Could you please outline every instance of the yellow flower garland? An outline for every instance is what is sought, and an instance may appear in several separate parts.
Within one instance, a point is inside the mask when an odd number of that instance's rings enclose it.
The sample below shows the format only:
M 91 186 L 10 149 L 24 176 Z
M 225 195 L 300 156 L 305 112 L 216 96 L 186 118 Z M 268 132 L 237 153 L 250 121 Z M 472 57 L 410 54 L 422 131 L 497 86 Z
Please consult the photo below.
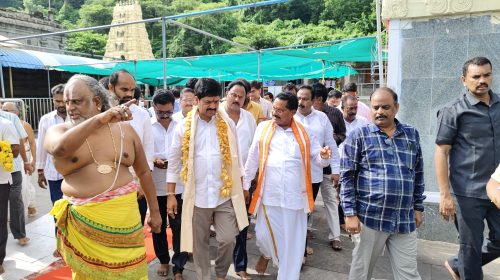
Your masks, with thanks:
M 221 171 L 221 175 L 220 177 L 223 183 L 220 189 L 220 196 L 224 198 L 230 197 L 232 192 L 232 177 L 228 174 L 228 170 L 231 170 L 231 158 L 230 149 L 227 131 L 228 127 L 227 123 L 222 118 L 218 112 L 216 115 L 216 131 L 220 149 L 222 162 Z M 196 108 L 194 108 L 186 117 L 184 137 L 183 137 L 181 149 L 182 154 L 181 158 L 183 166 L 181 172 L 181 178 L 184 184 L 186 184 L 188 173 L 188 164 L 190 140 L 191 133 L 192 115 Z
M 6 141 L 0 141 L 0 161 L 2 165 L 2 166 L 7 172 L 11 173 L 13 170 L 13 156 L 10 144 Z

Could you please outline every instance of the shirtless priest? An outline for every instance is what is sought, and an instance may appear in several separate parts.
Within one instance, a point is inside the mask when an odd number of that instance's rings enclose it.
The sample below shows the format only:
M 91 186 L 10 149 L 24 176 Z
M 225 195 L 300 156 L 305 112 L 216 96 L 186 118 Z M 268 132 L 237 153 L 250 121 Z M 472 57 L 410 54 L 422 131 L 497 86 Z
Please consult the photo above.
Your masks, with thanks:
M 69 121 L 52 127 L 48 130 L 45 140 L 45 147 L 52 156 L 55 167 L 64 177 L 61 188 L 65 196 L 56 202 L 51 212 L 57 220 L 57 249 L 67 264 L 71 267 L 74 279 L 147 279 L 148 275 L 143 231 L 136 199 L 137 184 L 133 183 L 128 167 L 132 166 L 140 180 L 150 209 L 150 217 L 148 222 L 153 232 L 160 232 L 161 219 L 156 198 L 156 193 L 141 142 L 132 127 L 123 121 L 129 121 L 132 115 L 128 107 L 134 100 L 122 105 L 110 108 L 105 89 L 93 78 L 82 75 L 73 75 L 65 86 L 64 97 Z

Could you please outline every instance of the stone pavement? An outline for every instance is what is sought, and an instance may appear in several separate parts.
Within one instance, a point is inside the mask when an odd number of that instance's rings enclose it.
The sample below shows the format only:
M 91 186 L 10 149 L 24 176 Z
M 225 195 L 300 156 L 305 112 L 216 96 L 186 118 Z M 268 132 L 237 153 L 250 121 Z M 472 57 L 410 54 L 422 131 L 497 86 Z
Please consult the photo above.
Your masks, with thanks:
M 32 241 L 25 247 L 19 247 L 10 234 L 7 247 L 7 256 L 4 262 L 6 273 L 0 276 L 0 279 L 11 280 L 21 279 L 44 268 L 56 260 L 52 255 L 55 248 L 55 242 L 52 218 L 47 214 L 50 210 L 51 206 L 48 190 L 37 189 L 37 201 L 39 214 L 35 217 L 27 219 L 27 233 Z M 328 245 L 325 215 L 320 196 L 319 195 L 314 220 L 313 231 L 315 238 L 310 240 L 310 245 L 316 251 L 309 258 L 301 273 L 301 279 L 313 280 L 334 279 L 347 279 L 350 266 L 353 244 L 345 233 L 341 236 L 343 249 L 340 253 L 333 251 Z M 458 249 L 457 245 L 442 242 L 418 240 L 418 261 L 420 274 L 424 280 L 444 280 L 451 279 L 443 265 L 443 261 L 448 257 L 456 253 Z M 270 262 L 266 275 L 261 277 L 256 275 L 254 267 L 259 256 L 259 251 L 255 244 L 255 238 L 248 241 L 249 272 L 253 279 L 271 280 L 276 278 L 277 271 Z M 376 266 L 373 277 L 377 279 L 393 279 L 388 256 L 381 256 Z M 500 259 L 484 267 L 485 280 L 500 280 Z M 155 280 L 172 279 L 172 273 L 167 277 L 156 276 L 156 269 L 160 266 L 157 259 L 149 264 L 149 278 Z M 193 263 L 188 262 L 184 275 L 187 280 L 195 279 Z M 216 248 L 215 238 L 211 238 L 211 245 L 210 252 L 213 260 L 215 258 Z M 240 279 L 234 274 L 232 266 L 227 278 L 231 280 Z M 213 268 L 212 275 L 215 280 Z

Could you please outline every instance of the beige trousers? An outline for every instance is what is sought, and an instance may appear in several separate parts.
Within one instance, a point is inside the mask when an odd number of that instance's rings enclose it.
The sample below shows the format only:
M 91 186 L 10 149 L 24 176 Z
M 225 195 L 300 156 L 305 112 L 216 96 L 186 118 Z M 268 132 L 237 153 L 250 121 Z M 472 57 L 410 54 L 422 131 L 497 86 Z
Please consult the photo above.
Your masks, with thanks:
M 235 237 L 239 234 L 234 208 L 230 199 L 215 208 L 202 208 L 194 207 L 193 218 L 193 256 L 197 278 L 199 280 L 210 280 L 210 265 L 209 242 L 210 228 L 212 217 L 213 217 L 216 239 L 218 243 L 217 254 L 215 261 L 215 272 L 217 277 L 225 278 L 232 261 L 233 252 L 235 244 Z

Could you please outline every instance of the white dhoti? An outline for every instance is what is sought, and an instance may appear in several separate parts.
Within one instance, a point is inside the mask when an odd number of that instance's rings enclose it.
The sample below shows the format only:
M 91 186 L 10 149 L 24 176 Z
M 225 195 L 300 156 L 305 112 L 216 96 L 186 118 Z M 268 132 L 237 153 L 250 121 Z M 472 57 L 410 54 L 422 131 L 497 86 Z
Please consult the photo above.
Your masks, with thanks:
M 278 267 L 278 280 L 290 280 L 299 279 L 305 247 L 307 228 L 307 215 L 303 209 L 295 210 L 272 206 L 268 206 L 260 205 L 257 216 L 255 229 L 256 233 L 256 243 L 263 255 L 267 258 L 272 258 L 274 265 Z M 267 216 L 267 220 L 264 212 L 264 206 Z

